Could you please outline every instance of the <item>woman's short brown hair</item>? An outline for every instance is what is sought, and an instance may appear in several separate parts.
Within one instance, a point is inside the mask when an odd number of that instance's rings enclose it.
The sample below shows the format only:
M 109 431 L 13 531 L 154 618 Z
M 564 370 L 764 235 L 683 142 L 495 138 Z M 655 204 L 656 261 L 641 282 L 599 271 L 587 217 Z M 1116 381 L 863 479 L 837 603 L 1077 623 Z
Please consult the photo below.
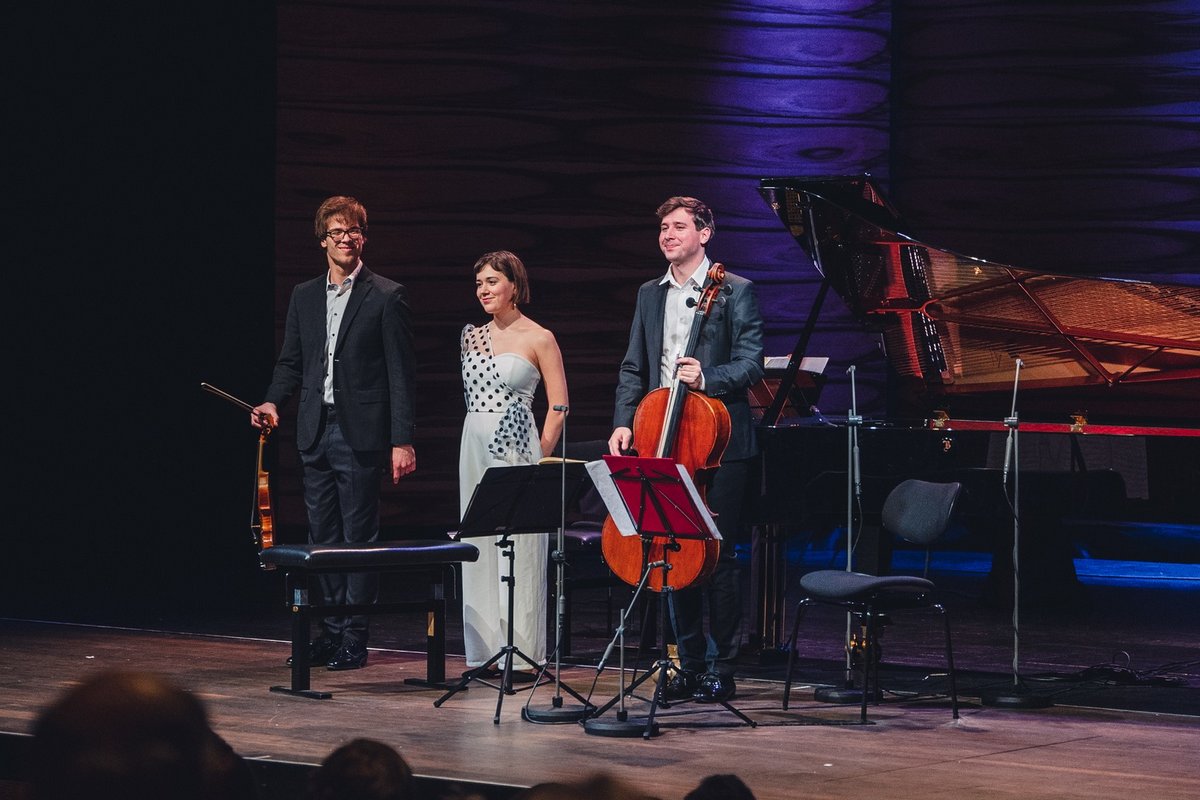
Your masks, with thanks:
M 501 250 L 487 253 L 480 257 L 475 264 L 473 273 L 478 274 L 483 268 L 489 266 L 507 277 L 515 285 L 515 295 L 514 299 L 516 303 L 529 303 L 530 297 L 529 282 L 524 264 L 516 254 L 506 250 Z

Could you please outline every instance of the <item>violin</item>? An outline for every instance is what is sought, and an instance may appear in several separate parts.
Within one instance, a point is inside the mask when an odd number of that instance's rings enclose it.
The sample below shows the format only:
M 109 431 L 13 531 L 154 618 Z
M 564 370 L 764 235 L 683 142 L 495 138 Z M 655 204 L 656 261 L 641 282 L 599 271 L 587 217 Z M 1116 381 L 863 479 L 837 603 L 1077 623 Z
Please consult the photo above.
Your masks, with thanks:
M 273 546 L 273 515 L 270 488 L 269 473 L 264 467 L 264 451 L 273 428 L 270 418 L 261 413 L 257 416 L 260 424 L 256 462 L 253 500 L 250 521 L 251 540 L 260 552 Z M 249 412 L 254 413 L 253 406 L 218 388 L 202 381 L 201 388 L 220 397 Z M 263 569 L 268 570 L 274 569 L 274 565 L 259 562 Z
M 252 538 L 260 551 L 273 546 L 273 516 L 270 491 L 269 474 L 263 467 L 263 453 L 272 428 L 269 418 L 260 413 L 259 418 L 261 425 L 257 452 L 255 486 L 255 501 L 250 524 Z M 265 569 L 274 565 L 264 565 Z
M 646 395 L 636 409 L 633 425 L 633 441 L 640 447 L 653 447 L 656 457 L 668 457 L 683 466 L 696 483 L 698 494 L 704 499 L 707 486 L 696 478 L 718 467 L 730 437 L 731 425 L 729 413 L 723 402 L 700 393 L 689 392 L 687 386 L 676 376 L 668 387 L 657 388 Z M 665 539 L 657 536 L 647 541 L 640 537 L 622 535 L 611 515 L 606 518 L 602 531 L 602 554 L 611 571 L 628 584 L 636 586 L 641 582 L 645 563 L 668 559 L 671 568 L 670 589 L 677 590 L 708 578 L 717 567 L 721 543 L 714 539 Z M 723 289 L 725 274 L 724 266 L 715 262 L 710 269 L 696 305 L 684 356 L 692 356 L 699 341 L 703 325 Z M 653 591 L 663 591 L 664 579 L 659 569 L 648 577 L 646 587 Z M 669 559 L 663 558 L 668 547 L 672 552 Z

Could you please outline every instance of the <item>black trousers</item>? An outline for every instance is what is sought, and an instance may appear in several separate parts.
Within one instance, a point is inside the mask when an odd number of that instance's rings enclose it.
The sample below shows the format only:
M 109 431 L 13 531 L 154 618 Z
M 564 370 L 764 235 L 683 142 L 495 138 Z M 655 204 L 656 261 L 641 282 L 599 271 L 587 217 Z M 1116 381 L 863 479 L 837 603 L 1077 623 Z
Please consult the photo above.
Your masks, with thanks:
M 387 453 L 383 451 L 355 451 L 345 442 L 333 408 L 327 408 L 317 443 L 311 450 L 300 453 L 304 478 L 304 497 L 308 518 L 310 544 L 334 544 L 377 541 L 379 532 L 379 498 Z M 378 599 L 378 576 L 375 572 L 319 575 L 324 604 L 372 604 Z M 322 621 L 322 634 L 330 638 L 366 644 L 368 639 L 368 617 L 363 615 L 325 617 Z
M 760 458 L 722 462 L 706 494 L 707 505 L 716 515 L 717 527 L 722 536 L 719 561 L 708 581 L 670 593 L 670 612 L 681 668 L 697 673 L 714 672 L 725 677 L 732 677 L 741 642 L 742 602 L 739 572 L 736 565 L 735 546 L 741 539 L 746 525 L 745 513 L 751 506 L 752 493 L 757 493 Z M 704 626 L 705 612 L 709 620 L 707 633 Z

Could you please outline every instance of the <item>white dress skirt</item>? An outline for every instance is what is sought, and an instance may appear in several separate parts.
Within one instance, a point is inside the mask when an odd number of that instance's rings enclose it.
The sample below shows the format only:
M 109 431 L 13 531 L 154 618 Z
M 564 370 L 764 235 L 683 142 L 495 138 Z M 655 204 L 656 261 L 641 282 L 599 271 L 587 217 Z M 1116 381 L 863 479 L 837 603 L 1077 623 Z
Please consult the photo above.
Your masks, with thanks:
M 460 447 L 460 518 L 464 515 L 478 482 L 489 467 L 536 463 L 541 458 L 540 437 L 529 408 L 541 376 L 534 365 L 518 354 L 505 353 L 492 357 L 488 327 L 467 326 L 463 331 L 462 370 L 467 407 Z M 464 539 L 477 546 L 481 555 L 475 563 L 463 563 L 463 621 L 466 662 L 469 667 L 480 667 L 507 645 L 508 603 L 508 561 L 496 545 L 501 537 L 485 536 Z M 538 664 L 546 662 L 549 532 L 514 534 L 514 577 L 513 644 L 525 655 Z M 529 665 L 517 658 L 513 669 L 529 669 Z M 504 668 L 503 657 L 494 666 Z

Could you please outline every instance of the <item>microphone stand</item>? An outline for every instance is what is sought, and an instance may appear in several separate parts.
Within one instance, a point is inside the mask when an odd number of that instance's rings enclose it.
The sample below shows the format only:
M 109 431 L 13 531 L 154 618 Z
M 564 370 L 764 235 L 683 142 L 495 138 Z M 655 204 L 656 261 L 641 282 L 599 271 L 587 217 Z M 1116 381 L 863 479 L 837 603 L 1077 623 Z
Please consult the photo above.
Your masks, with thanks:
M 1002 472 L 1002 487 L 1007 496 L 1010 459 L 1013 471 L 1011 504 L 1013 538 L 1012 561 L 1013 583 L 1013 599 L 1012 622 L 1013 634 L 1012 687 L 1007 691 L 983 694 L 981 700 L 984 705 L 1021 709 L 1044 708 L 1053 705 L 1049 698 L 1031 693 L 1021 680 L 1019 672 L 1019 586 L 1019 541 L 1020 519 L 1019 492 L 1019 462 L 1017 398 L 1020 371 L 1024 362 L 1018 357 L 1015 362 L 1012 408 L 1009 416 L 1003 420 L 1008 430 Z
M 566 449 L 567 429 L 566 418 L 569 408 L 565 405 L 554 405 L 552 410 L 563 413 L 563 427 L 561 437 L 562 469 L 561 514 L 555 549 L 552 554 L 556 572 L 556 602 L 555 625 L 554 668 L 555 694 L 551 702 L 551 707 L 546 709 L 530 708 L 528 700 L 522 711 L 523 718 L 531 722 L 547 724 L 557 724 L 579 722 L 596 708 L 568 687 L 568 692 L 584 703 L 578 708 L 563 707 L 561 673 L 561 646 L 565 604 L 564 590 L 565 578 L 565 515 L 566 493 Z
M 854 510 L 856 502 L 861 503 L 861 476 L 857 430 L 863 419 L 857 412 L 855 374 L 857 368 L 852 365 L 846 370 L 850 378 L 851 404 L 847 417 L 847 464 L 846 529 L 846 572 L 853 572 L 854 524 Z M 862 690 L 855 688 L 852 652 L 852 614 L 847 611 L 845 634 L 845 673 L 843 686 L 820 687 L 814 691 L 814 697 L 817 701 L 843 704 L 860 703 L 862 698 Z M 869 654 L 863 653 L 864 659 Z
M 619 694 L 600 709 L 593 707 L 588 712 L 595 712 L 594 716 L 586 716 L 583 722 L 585 732 L 595 735 L 626 738 L 658 734 L 658 725 L 649 716 L 646 721 L 630 720 L 624 699 L 633 692 L 635 687 L 625 687 L 625 632 L 629 616 L 637 606 L 638 600 L 653 570 L 668 568 L 666 560 L 646 563 L 641 578 L 626 608 L 622 609 L 616 633 L 607 646 L 596 668 L 597 677 L 603 671 L 615 646 L 618 650 L 618 666 L 620 678 Z M 662 596 L 659 600 L 660 606 L 660 628 L 665 622 L 665 608 L 668 598 Z M 615 720 L 604 719 L 601 715 L 615 704 L 618 706 Z M 645 674 L 639 684 L 654 674 L 652 670 Z M 658 667 L 665 670 L 665 663 L 660 661 Z

